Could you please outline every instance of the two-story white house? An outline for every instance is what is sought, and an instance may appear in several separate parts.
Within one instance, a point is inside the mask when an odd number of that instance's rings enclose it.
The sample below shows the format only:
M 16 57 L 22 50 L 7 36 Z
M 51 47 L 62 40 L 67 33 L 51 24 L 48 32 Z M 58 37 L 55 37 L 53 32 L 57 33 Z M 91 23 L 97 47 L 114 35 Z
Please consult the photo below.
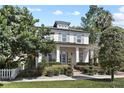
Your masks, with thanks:
M 47 58 L 50 63 L 51 60 L 55 60 L 57 62 L 61 62 L 59 63 L 66 64 L 68 61 L 68 59 L 71 60 L 71 61 L 74 65 L 79 62 L 83 62 L 88 63 L 89 61 L 89 51 L 87 47 L 89 46 L 89 35 L 90 33 L 86 31 L 74 29 L 71 29 L 69 28 L 70 22 L 59 21 L 55 21 L 55 22 L 52 28 L 51 29 L 53 33 L 54 31 L 54 34 L 52 34 L 49 36 L 46 37 L 52 39 L 56 42 L 56 49 L 51 53 L 47 55 Z M 39 61 L 37 62 L 40 62 L 42 58 L 42 57 L 41 53 L 38 59 Z

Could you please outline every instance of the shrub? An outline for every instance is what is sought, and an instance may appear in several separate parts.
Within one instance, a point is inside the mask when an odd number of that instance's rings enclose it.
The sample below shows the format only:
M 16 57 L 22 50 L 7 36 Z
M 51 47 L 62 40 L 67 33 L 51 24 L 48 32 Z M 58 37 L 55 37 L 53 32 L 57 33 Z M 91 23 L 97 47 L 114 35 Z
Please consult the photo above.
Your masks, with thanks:
M 85 65 L 83 66 L 89 65 L 89 63 L 81 62 L 79 62 L 75 65 Z
M 119 71 L 120 71 L 124 72 L 124 67 L 121 67 Z
M 18 66 L 18 62 L 9 62 L 6 67 L 6 68 L 11 69 L 17 68 Z
M 99 67 L 97 66 L 92 66 L 94 67 L 87 65 L 86 66 L 80 65 L 76 65 L 75 68 L 76 69 L 80 71 L 84 74 L 92 75 L 97 74 L 104 74 L 105 71 Z
M 56 62 L 49 62 L 49 64 L 48 62 L 49 66 L 56 65 L 60 65 L 62 63 Z
M 40 70 L 36 69 L 32 69 L 34 70 L 24 70 L 19 73 L 18 77 L 37 77 L 42 75 L 40 74 L 42 74 Z
M 0 62 L 0 69 L 4 69 L 5 67 L 5 62 L 1 61 L 3 62 Z
M 54 75 L 57 76 L 60 74 L 60 69 L 58 68 L 54 68 Z
M 71 76 L 72 75 L 72 70 L 71 67 L 67 65 L 52 65 L 53 66 L 47 67 L 44 69 L 43 75 L 46 75 L 46 76 L 59 75 L 59 74 L 64 74 L 68 76 Z M 53 74 L 51 75 L 51 74 Z M 50 74 L 50 75 L 49 74 Z
M 89 68 L 89 66 L 85 66 L 79 65 L 75 65 L 74 68 L 81 71 L 87 69 L 85 68 Z
M 102 69 L 99 69 L 98 72 L 98 74 L 102 75 L 106 74 L 106 71 Z
M 99 66 L 101 64 L 97 63 L 93 63 L 94 66 Z
M 6 58 L 5 57 L 4 55 L 0 55 L 0 69 L 4 69 L 6 64 L 5 63 Z
M 66 68 L 68 69 L 65 71 L 67 73 L 65 75 L 69 76 L 73 76 L 73 72 L 71 67 L 70 66 Z
M 45 67 L 43 74 L 45 76 L 53 76 L 54 74 L 53 68 L 51 67 Z
M 90 70 L 89 67 L 82 67 L 81 69 L 82 73 L 87 74 L 88 74 Z

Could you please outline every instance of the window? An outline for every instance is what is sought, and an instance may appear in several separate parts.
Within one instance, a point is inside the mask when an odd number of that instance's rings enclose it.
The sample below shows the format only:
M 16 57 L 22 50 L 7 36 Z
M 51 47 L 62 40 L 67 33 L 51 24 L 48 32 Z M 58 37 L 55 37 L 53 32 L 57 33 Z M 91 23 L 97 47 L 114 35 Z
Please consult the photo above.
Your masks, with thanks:
M 77 43 L 81 43 L 81 35 L 77 35 Z
M 61 27 L 61 25 L 58 26 Z
M 67 35 L 66 34 L 62 34 L 62 41 L 65 42 L 67 41 Z
M 58 41 L 61 41 L 61 33 L 59 33 L 58 36 Z

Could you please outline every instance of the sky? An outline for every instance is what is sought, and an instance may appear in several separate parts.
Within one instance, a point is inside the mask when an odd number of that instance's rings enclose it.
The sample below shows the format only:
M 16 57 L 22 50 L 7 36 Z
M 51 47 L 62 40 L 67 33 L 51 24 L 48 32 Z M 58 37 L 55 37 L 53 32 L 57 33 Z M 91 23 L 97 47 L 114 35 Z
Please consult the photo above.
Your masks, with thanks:
M 35 18 L 39 19 L 39 23 L 35 24 L 37 25 L 40 26 L 38 25 L 44 24 L 46 26 L 53 26 L 54 22 L 57 21 L 64 21 L 71 22 L 71 26 L 80 26 L 81 22 L 81 17 L 86 15 L 85 14 L 88 12 L 89 8 L 89 6 L 87 5 L 25 5 L 21 6 L 18 7 L 27 7 Z M 102 7 L 106 10 L 110 11 L 111 15 L 112 14 L 115 21 L 114 20 L 113 24 L 124 28 L 124 6 L 116 5 L 101 5 L 98 7 Z

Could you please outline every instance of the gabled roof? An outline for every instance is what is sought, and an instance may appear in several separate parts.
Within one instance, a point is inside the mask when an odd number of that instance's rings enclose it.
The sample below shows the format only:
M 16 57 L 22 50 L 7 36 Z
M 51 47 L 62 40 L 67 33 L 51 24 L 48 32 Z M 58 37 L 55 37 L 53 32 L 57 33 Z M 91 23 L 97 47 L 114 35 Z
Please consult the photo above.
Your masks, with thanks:
M 57 24 L 63 24 L 68 26 L 72 23 L 68 22 L 62 21 L 55 21 L 54 26 L 52 27 L 57 27 Z

